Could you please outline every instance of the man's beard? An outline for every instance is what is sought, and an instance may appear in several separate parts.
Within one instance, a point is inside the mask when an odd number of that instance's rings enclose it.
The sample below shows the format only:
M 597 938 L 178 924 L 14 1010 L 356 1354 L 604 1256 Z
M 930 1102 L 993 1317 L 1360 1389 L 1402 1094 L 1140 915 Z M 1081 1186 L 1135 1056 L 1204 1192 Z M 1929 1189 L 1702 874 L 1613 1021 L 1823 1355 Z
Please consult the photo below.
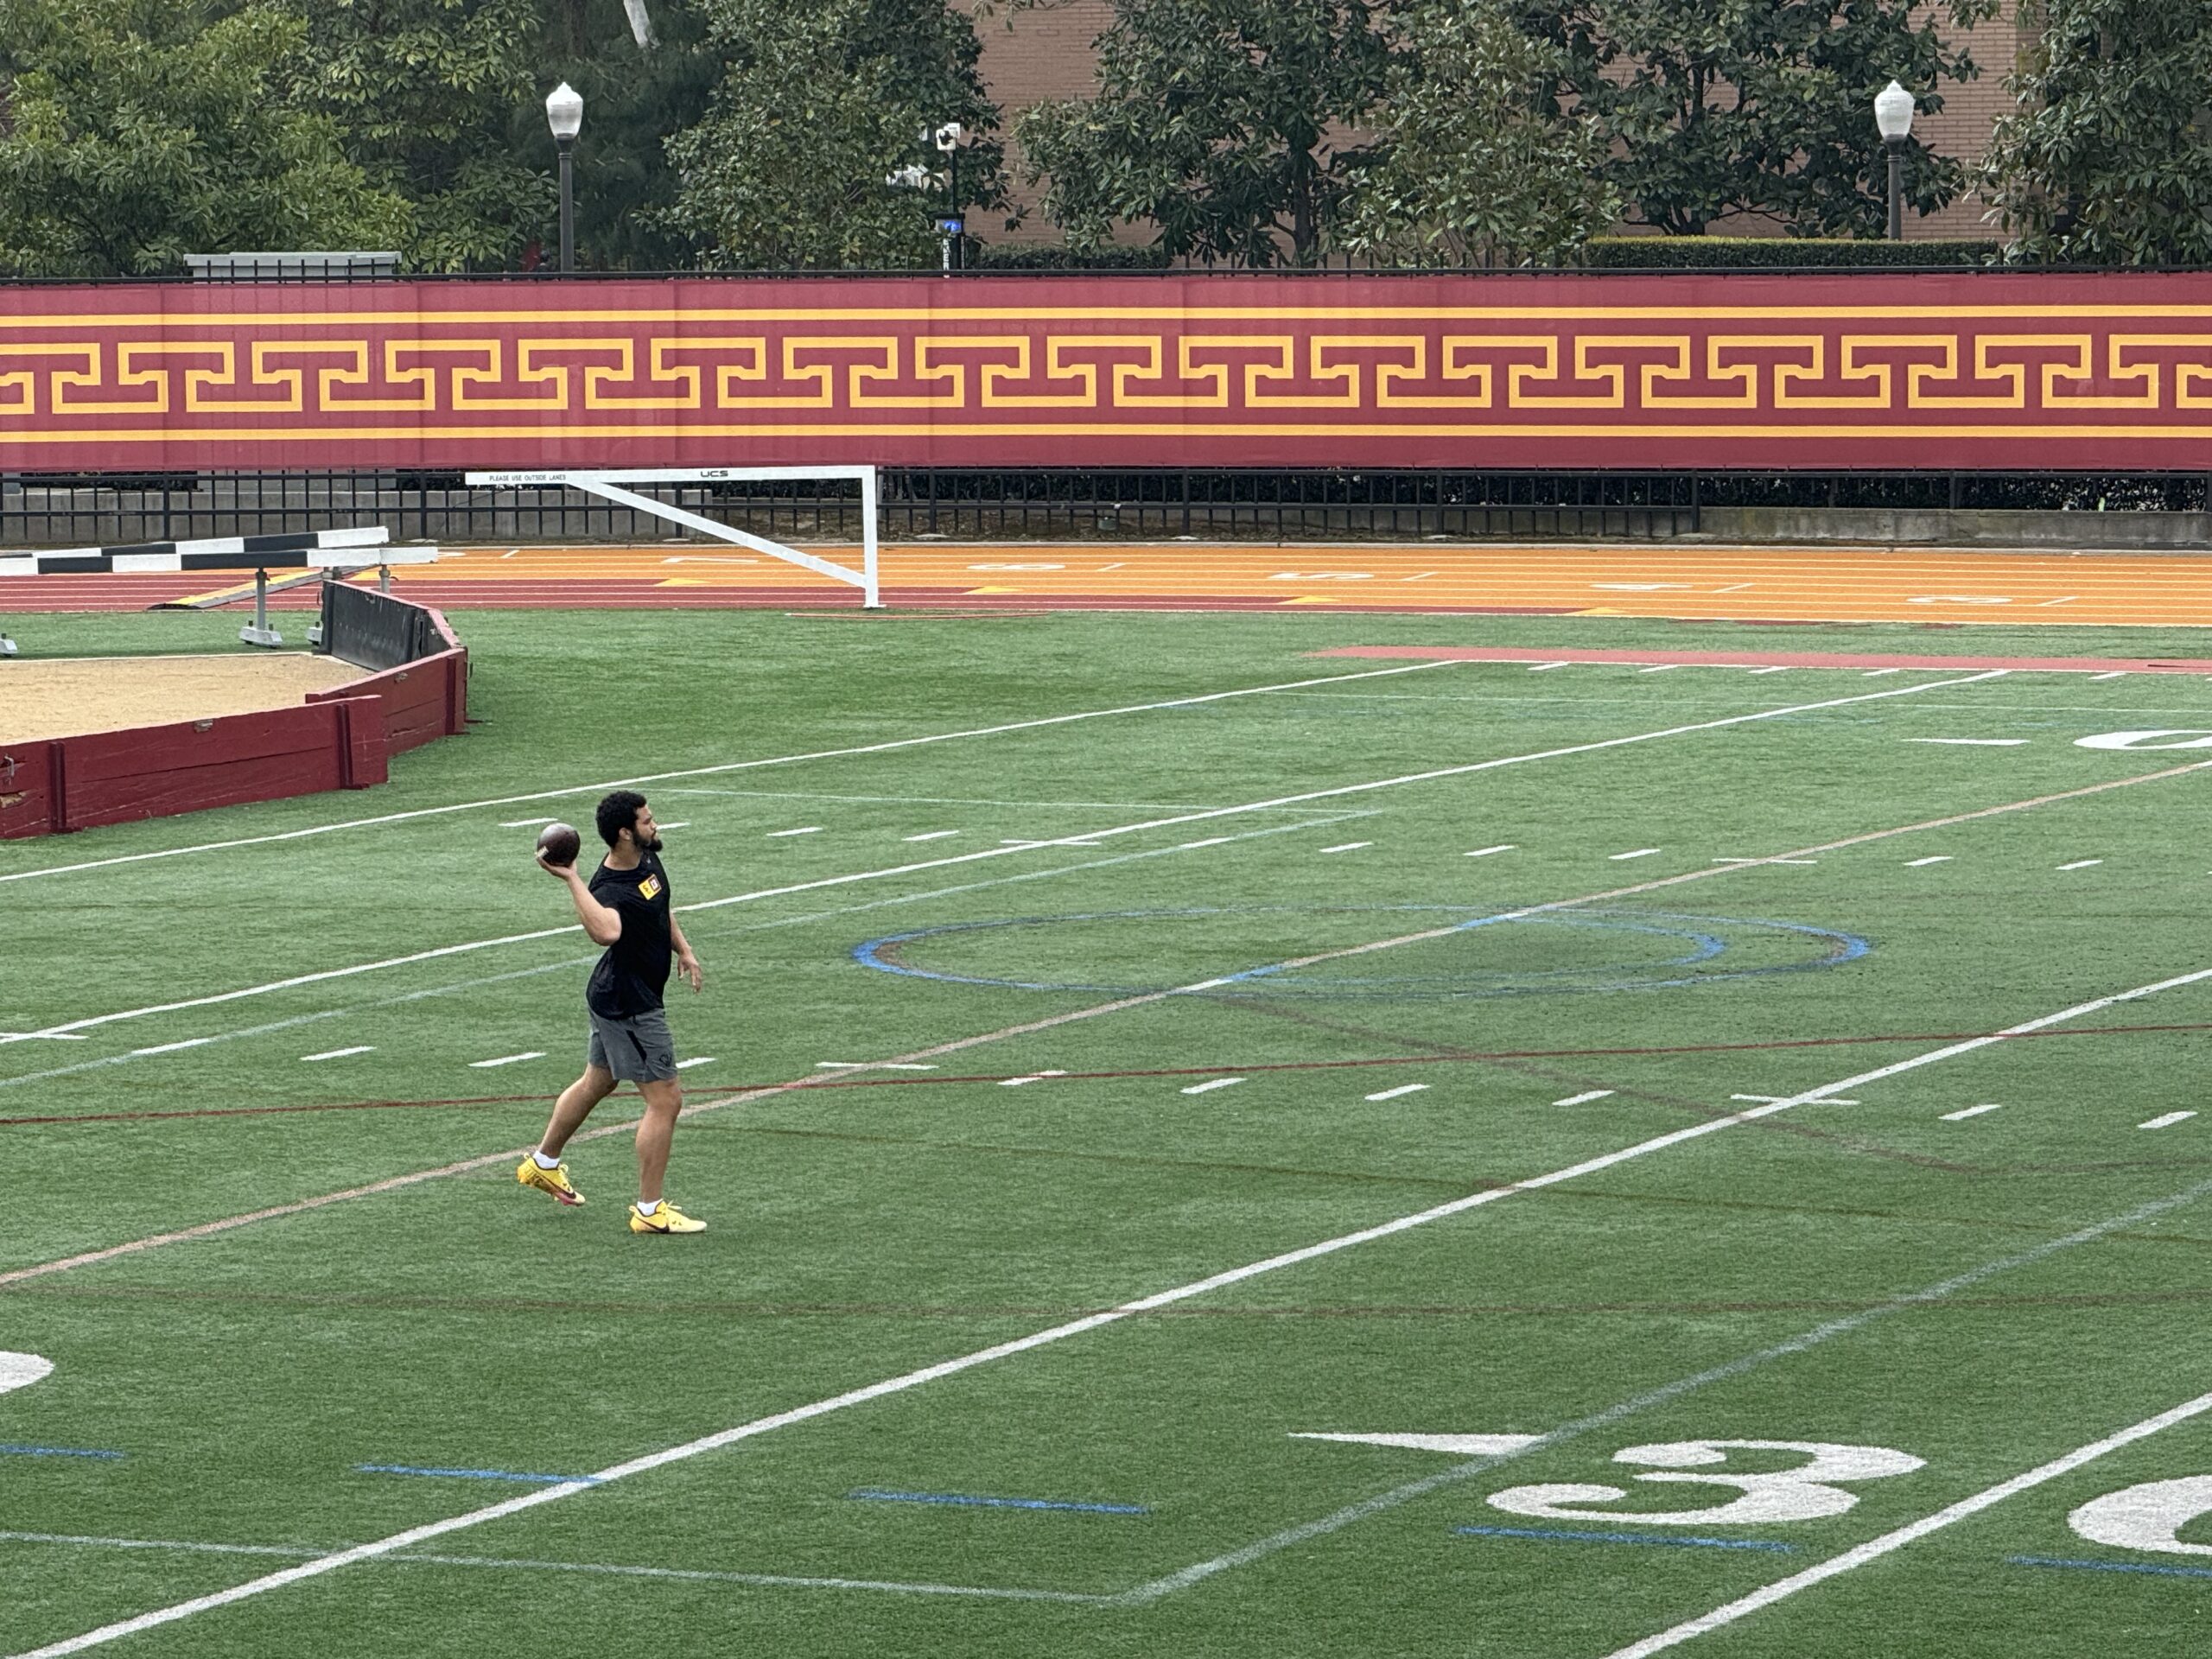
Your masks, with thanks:
M 637 843 L 641 851 L 658 854 L 663 850 L 663 841 L 658 835 L 649 840 L 639 839 Z

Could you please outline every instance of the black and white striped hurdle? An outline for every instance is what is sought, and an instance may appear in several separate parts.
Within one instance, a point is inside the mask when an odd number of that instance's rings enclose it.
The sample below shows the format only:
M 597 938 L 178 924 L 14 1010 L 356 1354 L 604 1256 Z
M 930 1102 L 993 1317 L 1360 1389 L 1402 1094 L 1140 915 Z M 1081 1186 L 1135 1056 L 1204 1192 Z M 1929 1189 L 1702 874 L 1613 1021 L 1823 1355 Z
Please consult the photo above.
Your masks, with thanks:
M 315 573 L 423 563 L 437 561 L 437 546 L 391 545 L 389 530 L 381 525 L 321 531 L 109 545 L 76 549 L 0 552 L 0 578 L 64 575 L 180 574 L 203 571 L 255 570 L 256 613 L 253 623 L 240 631 L 244 643 L 271 646 L 282 645 L 281 636 L 269 626 L 266 606 L 270 569 Z M 16 655 L 14 642 L 0 633 L 0 656 Z M 305 575 L 276 584 L 280 588 L 315 577 Z
M 134 543 L 64 550 L 0 552 L 0 577 L 88 574 L 161 574 L 245 569 L 315 569 L 435 562 L 438 550 L 434 547 L 390 546 L 387 528 L 374 526 L 315 531 Z

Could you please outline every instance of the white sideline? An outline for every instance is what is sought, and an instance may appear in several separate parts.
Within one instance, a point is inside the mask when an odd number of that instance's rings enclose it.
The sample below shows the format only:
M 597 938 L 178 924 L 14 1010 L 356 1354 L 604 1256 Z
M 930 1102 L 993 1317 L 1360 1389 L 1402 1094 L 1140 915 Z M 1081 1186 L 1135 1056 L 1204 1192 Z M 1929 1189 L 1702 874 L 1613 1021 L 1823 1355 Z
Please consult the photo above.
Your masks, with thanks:
M 677 906 L 685 914 L 767 899 L 1066 845 L 1081 845 L 1103 839 L 1465 775 L 1510 766 L 1582 754 L 1836 707 L 1916 695 L 1919 692 L 1999 677 L 2009 671 L 1995 669 L 1965 677 L 1769 709 L 1624 736 L 1294 794 L 1230 806 L 1185 812 L 1060 838 L 987 849 L 938 859 L 824 878 Z M 326 969 L 240 989 L 59 1023 L 37 1032 L 0 1035 L 0 1045 L 84 1031 L 123 1020 L 223 1003 L 416 963 L 580 932 L 576 924 L 432 949 L 345 968 Z
M 1616 1650 L 1605 1659 L 1643 1659 L 1726 1625 L 1808 1587 L 1847 1573 L 1993 1506 L 2018 1493 L 2055 1479 L 2115 1451 L 2212 1409 L 2212 1393 L 2207 1393 L 2095 1440 L 1941 1510 L 1708 1612 Z
M 1456 660 L 1430 662 L 1070 714 L 861 746 L 716 765 L 391 813 L 296 830 L 0 874 L 0 883 L 79 872 L 146 861 L 277 842 L 460 812 L 605 791 L 618 788 L 816 760 L 851 757 L 1093 720 L 1197 705 L 1229 699 L 1456 665 Z
M 18 1659 L 54 1659 L 207 1611 L 628 1478 L 1058 1342 L 1260 1276 L 1414 1230 L 1521 1193 L 1562 1184 L 1729 1128 L 2128 1001 L 2212 978 L 2210 967 L 2082 1003 L 1773 1102 L 1692 1125 L 1524 1180 L 1485 1189 L 1428 1209 L 1229 1269 L 1094 1313 L 604 1468 L 590 1475 L 319 1557 L 219 1591 L 143 1613 L 15 1656 Z M 1871 1558 L 1933 1529 L 2075 1465 L 2060 1460 L 1760 1592 L 1768 1600 Z M 2069 1457 L 2080 1462 L 2180 1419 L 2171 1412 Z M 1704 1617 L 1722 1624 L 1766 1602 L 1755 1597 Z M 1701 1630 L 1681 1625 L 1648 1641 L 1667 1647 Z M 2185 1416 L 2212 1407 L 2212 1394 L 2176 1410 Z M 1609 1659 L 1635 1659 L 1658 1648 L 1640 1644 Z

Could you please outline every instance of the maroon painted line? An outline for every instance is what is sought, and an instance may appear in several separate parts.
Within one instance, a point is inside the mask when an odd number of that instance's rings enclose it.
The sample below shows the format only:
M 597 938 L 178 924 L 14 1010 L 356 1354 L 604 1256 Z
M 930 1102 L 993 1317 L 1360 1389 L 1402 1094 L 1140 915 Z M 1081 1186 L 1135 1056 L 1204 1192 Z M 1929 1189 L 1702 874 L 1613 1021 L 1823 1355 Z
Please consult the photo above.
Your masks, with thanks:
M 1853 669 L 1880 668 L 2010 670 L 2075 672 L 2109 671 L 2212 674 L 2212 659 L 1954 656 L 1824 652 L 1649 652 L 1563 648 L 1555 650 L 1402 645 L 1343 647 L 1306 654 L 1318 658 L 1517 663 L 1554 662 L 1643 665 L 1774 666 Z
M 1452 1052 L 1339 1059 L 1281 1062 L 1222 1062 L 1200 1065 L 1070 1071 L 1052 1079 L 1057 1083 L 1213 1076 L 1232 1071 L 1244 1073 L 1291 1072 L 1444 1064 L 1487 1064 L 1509 1061 L 1656 1058 L 1908 1043 L 1950 1043 L 1989 1034 L 1984 1032 L 1910 1032 L 1653 1046 Z M 543 1095 L 285 1103 L 246 1107 L 132 1110 L 0 1117 L 0 1128 L 372 1110 L 441 1109 L 544 1103 Z M 996 1084 L 1032 1072 L 916 1077 L 823 1077 L 803 1081 L 809 1091 L 863 1089 L 906 1089 Z M 2074 1038 L 2193 1033 L 2212 1030 L 2212 1021 L 2049 1029 L 2015 1034 L 2007 1042 Z M 717 1092 L 792 1088 L 792 1084 L 741 1084 L 721 1085 Z

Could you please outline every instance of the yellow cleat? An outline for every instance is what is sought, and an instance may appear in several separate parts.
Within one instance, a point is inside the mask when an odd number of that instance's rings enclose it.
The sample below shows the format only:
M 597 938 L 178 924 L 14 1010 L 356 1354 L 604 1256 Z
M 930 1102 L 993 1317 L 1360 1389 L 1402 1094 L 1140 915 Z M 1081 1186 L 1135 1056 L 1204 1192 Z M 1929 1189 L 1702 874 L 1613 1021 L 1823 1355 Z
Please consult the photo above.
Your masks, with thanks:
M 542 1169 L 532 1156 L 525 1155 L 517 1171 L 517 1179 L 521 1185 L 544 1192 L 565 1205 L 582 1206 L 588 1202 L 569 1179 L 568 1166 L 563 1162 L 552 1170 Z
M 634 1204 L 629 1211 L 629 1227 L 634 1233 L 685 1234 L 702 1232 L 706 1230 L 707 1223 L 686 1215 L 671 1203 L 663 1200 L 651 1217 L 645 1216 Z

